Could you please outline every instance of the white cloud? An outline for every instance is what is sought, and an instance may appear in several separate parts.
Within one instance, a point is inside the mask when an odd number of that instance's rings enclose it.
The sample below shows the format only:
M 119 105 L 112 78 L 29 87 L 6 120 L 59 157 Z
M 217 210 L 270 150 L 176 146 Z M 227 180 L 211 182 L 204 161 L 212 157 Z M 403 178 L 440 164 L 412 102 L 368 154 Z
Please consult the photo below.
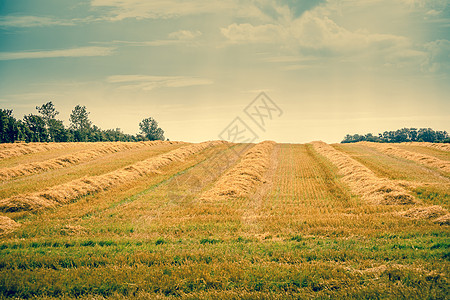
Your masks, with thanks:
M 156 46 L 179 45 L 181 44 L 186 45 L 197 45 L 197 39 L 202 36 L 202 32 L 198 31 L 181 30 L 179 31 L 173 32 L 168 35 L 168 39 L 155 40 L 151 41 L 127 41 L 117 40 L 110 42 L 106 42 L 101 42 L 97 44 L 107 44 L 135 46 Z
M 450 70 L 450 40 L 438 40 L 426 44 L 425 48 L 427 51 L 427 55 L 425 59 L 422 64 L 422 70 L 428 72 L 435 72 L 446 71 Z
M 180 30 L 180 31 L 170 33 L 168 36 L 169 38 L 179 40 L 191 40 L 198 37 L 202 35 L 203 34 L 199 31 Z
M 238 24 L 234 23 L 225 28 L 221 28 L 221 33 L 232 43 L 276 43 L 277 41 L 284 40 L 287 36 L 287 32 L 282 26 L 273 24 L 267 24 L 254 26 L 254 25 L 246 23 L 242 24 Z
M 400 47 L 409 43 L 405 37 L 387 34 L 374 34 L 363 31 L 350 31 L 338 25 L 332 20 L 326 16 L 313 12 L 306 12 L 300 18 L 292 20 L 283 24 L 266 24 L 262 25 L 240 24 L 235 23 L 221 29 L 222 34 L 232 43 L 266 43 L 278 45 L 282 48 L 305 50 L 324 51 L 334 53 L 356 53 L 369 50 L 372 51 L 378 51 L 389 48 Z
M 101 56 L 108 56 L 112 54 L 115 49 L 114 47 L 80 47 L 76 48 L 57 50 L 49 50 L 31 51 L 9 52 L 0 52 L 0 60 L 7 60 L 28 59 L 45 58 L 68 57 L 78 57 Z
M 213 84 L 213 81 L 209 79 L 195 77 L 185 76 L 159 76 L 137 75 L 115 75 L 107 78 L 107 82 L 115 84 L 119 84 L 121 89 L 136 89 L 149 91 L 157 88 L 184 87 L 194 86 L 207 85 Z
M 0 27 L 16 27 L 20 28 L 33 27 L 40 27 L 58 25 L 74 25 L 74 23 L 70 21 L 64 20 L 58 20 L 51 18 L 47 17 L 29 16 L 17 16 L 12 15 L 8 16 L 0 16 Z
M 110 20 L 114 21 L 121 20 L 128 18 L 144 19 L 147 18 L 167 18 L 186 15 L 213 12 L 219 12 L 233 7 L 234 3 L 231 1 L 209 0 L 184 1 L 180 0 L 157 0 L 153 1 L 143 0 L 91 0 L 91 7 L 111 7 Z

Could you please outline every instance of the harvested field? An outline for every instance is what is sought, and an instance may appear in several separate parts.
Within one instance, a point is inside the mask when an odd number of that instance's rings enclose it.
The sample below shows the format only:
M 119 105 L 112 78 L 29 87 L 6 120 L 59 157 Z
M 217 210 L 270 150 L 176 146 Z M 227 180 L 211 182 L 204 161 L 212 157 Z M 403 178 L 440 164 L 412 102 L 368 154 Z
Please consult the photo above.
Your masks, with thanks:
M 10 218 L 5 216 L 0 216 L 0 236 L 1 236 L 10 232 L 14 231 L 20 225 Z
M 131 149 L 135 149 L 143 147 L 150 147 L 156 145 L 164 144 L 165 142 L 160 141 L 153 141 L 155 142 L 123 143 L 104 143 L 104 146 L 93 149 L 80 151 L 70 155 L 66 155 L 44 161 L 18 165 L 10 168 L 0 168 L 0 180 L 8 180 L 12 178 L 22 176 L 39 173 L 50 170 L 62 168 L 73 165 L 96 158 L 103 155 L 117 152 Z M 174 142 L 166 142 L 167 143 L 176 143 Z
M 270 164 L 270 156 L 274 146 L 275 146 L 275 142 L 265 141 L 253 147 L 244 154 L 242 160 L 235 166 L 223 175 L 216 183 L 212 189 L 203 194 L 202 198 L 200 199 L 212 201 L 217 197 L 234 197 L 234 198 L 247 196 L 254 192 L 257 185 L 262 183 L 262 177 L 267 170 Z
M 4 149 L 0 149 L 0 159 L 4 159 L 19 156 L 35 153 L 42 152 L 53 149 L 61 149 L 68 148 L 72 147 L 73 143 L 18 143 L 16 144 L 7 144 L 11 146 L 9 146 Z
M 402 144 L 418 146 L 427 147 L 436 149 L 444 151 L 450 151 L 450 144 L 446 143 L 437 143 L 419 142 L 405 142 L 407 143 L 402 143 Z
M 182 161 L 190 155 L 221 143 L 222 142 L 206 142 L 199 144 L 185 146 L 162 155 L 142 161 L 124 168 L 103 175 L 88 177 L 76 180 L 57 186 L 51 188 L 44 191 L 26 195 L 19 195 L 9 198 L 0 201 L 0 211 L 6 212 L 29 211 L 34 211 L 69 203 L 83 196 L 108 189 L 113 186 L 137 179 L 136 178 L 159 172 L 158 170 L 174 161 Z
M 410 204 L 415 203 L 415 200 L 411 194 L 395 182 L 384 178 L 377 177 L 374 172 L 344 153 L 340 152 L 329 145 L 322 142 L 312 142 L 313 146 L 318 153 L 324 156 L 337 166 L 344 182 L 348 184 L 353 192 L 359 195 L 365 200 L 371 203 L 378 204 Z
M 403 212 L 400 212 L 400 216 L 401 215 L 405 217 L 417 219 L 425 219 L 427 220 L 432 219 L 436 219 L 444 215 L 448 214 L 448 211 L 440 206 L 436 205 L 432 206 L 424 207 L 415 207 Z
M 445 161 L 429 155 L 408 151 L 395 146 L 393 145 L 380 143 L 360 142 L 363 144 L 373 148 L 386 154 L 395 156 L 414 161 L 429 167 L 435 168 L 446 173 L 450 173 L 450 161 Z
M 386 299 L 446 299 L 449 292 L 449 264 L 448 260 L 450 180 L 439 171 L 377 150 L 363 144 L 328 145 L 322 142 L 307 144 L 281 144 L 265 142 L 254 145 L 219 142 L 169 144 L 165 142 L 151 146 L 132 145 L 130 149 L 119 146 L 117 152 L 103 154 L 55 169 L 48 169 L 3 181 L 0 186 L 0 298 L 127 299 L 185 299 L 268 299 L 298 298 L 303 299 L 381 298 Z M 110 147 L 114 143 L 100 143 L 91 148 L 49 150 L 12 159 L 8 168 L 51 160 Z

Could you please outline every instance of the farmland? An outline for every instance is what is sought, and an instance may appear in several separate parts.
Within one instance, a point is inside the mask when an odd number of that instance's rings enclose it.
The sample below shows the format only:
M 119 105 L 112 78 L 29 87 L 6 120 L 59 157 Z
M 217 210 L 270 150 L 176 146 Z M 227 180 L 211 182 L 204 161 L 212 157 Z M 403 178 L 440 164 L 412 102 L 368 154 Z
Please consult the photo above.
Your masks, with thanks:
M 449 295 L 450 221 L 450 150 L 444 146 L 426 143 L 378 144 L 368 142 L 329 145 L 322 142 L 291 144 L 264 142 L 257 144 L 239 144 L 217 141 L 197 144 L 155 141 L 134 143 L 0 144 L 0 297 L 87 298 L 97 297 L 130 298 L 245 298 L 249 299 L 308 298 L 381 298 L 444 299 Z

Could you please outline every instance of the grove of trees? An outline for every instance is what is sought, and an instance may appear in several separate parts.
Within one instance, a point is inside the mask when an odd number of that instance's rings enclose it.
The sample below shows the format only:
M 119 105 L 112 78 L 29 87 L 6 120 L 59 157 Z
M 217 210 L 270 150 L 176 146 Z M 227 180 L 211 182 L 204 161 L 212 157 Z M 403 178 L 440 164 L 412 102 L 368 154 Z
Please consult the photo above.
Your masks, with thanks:
M 416 141 L 421 142 L 448 143 L 450 143 L 450 137 L 447 131 L 436 131 L 430 128 L 404 128 L 394 131 L 386 131 L 377 135 L 370 133 L 363 135 L 356 134 L 354 135 L 347 135 L 340 143 L 351 143 L 363 141 L 376 142 L 389 143 L 412 142 Z
M 90 142 L 113 141 L 135 141 L 158 140 L 165 140 L 164 131 L 158 127 L 158 123 L 151 117 L 145 119 L 139 124 L 141 132 L 137 135 L 125 134 L 119 128 L 113 129 L 103 130 L 93 124 L 89 118 L 89 113 L 85 106 L 77 105 L 72 111 L 69 118 L 70 124 L 67 128 L 62 121 L 55 118 L 59 113 L 51 101 L 40 106 L 36 106 L 37 114 L 29 114 L 24 116 L 22 120 L 14 118 L 13 111 L 9 109 L 0 109 L 0 143 L 12 143 L 17 141 L 32 142 Z

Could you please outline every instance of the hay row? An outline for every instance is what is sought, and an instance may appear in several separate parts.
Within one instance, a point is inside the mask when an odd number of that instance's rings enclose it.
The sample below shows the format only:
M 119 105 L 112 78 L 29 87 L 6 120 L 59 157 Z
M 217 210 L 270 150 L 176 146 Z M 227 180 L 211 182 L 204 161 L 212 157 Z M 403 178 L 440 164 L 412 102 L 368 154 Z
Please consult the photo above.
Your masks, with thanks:
M 77 164 L 86 161 L 91 160 L 104 155 L 132 149 L 136 149 L 148 146 L 154 146 L 167 143 L 167 144 L 176 142 L 151 141 L 153 142 L 118 142 L 104 143 L 98 148 L 79 151 L 73 154 L 65 155 L 56 158 L 43 161 L 17 165 L 17 166 L 6 168 L 0 168 L 0 180 L 6 180 L 21 176 L 29 175 L 39 173 L 50 170 L 58 169 Z
M 34 211 L 54 207 L 72 202 L 83 196 L 105 190 L 117 185 L 135 180 L 143 176 L 159 173 L 158 169 L 168 165 L 173 162 L 186 160 L 188 157 L 209 147 L 224 143 L 219 140 L 214 142 L 206 142 L 198 144 L 187 145 L 171 151 L 139 162 L 111 172 L 96 176 L 88 176 L 38 192 L 14 196 L 0 201 L 0 211 L 6 212 L 27 211 Z
M 439 159 L 435 157 L 402 149 L 391 144 L 379 143 L 365 142 L 361 142 L 361 144 L 365 145 L 389 155 L 400 157 L 409 160 L 414 161 L 426 166 L 433 167 L 445 172 L 450 172 L 450 162 Z
M 436 205 L 425 207 L 415 207 L 403 212 L 398 213 L 401 215 L 408 218 L 426 220 L 430 220 L 434 223 L 442 225 L 450 225 L 450 215 L 448 211 L 440 206 Z
M 271 141 L 264 141 L 264 142 L 257 144 L 246 152 L 240 162 L 220 177 L 211 189 L 205 192 L 200 196 L 200 200 L 202 201 L 214 200 L 221 197 L 227 197 L 236 198 L 249 196 L 256 189 L 257 185 L 261 183 L 263 175 L 268 169 L 270 165 L 270 160 L 271 154 L 276 143 Z
M 1 236 L 10 232 L 14 231 L 16 228 L 20 226 L 20 225 L 10 218 L 5 216 L 0 216 L 0 236 Z
M 380 178 L 372 171 L 346 154 L 337 150 L 324 142 L 318 141 L 320 142 L 311 142 L 317 152 L 325 157 L 338 167 L 340 176 L 342 175 L 342 181 L 348 185 L 353 193 L 362 197 L 362 199 L 370 203 L 377 204 L 393 205 L 402 204 L 410 204 L 415 202 L 415 199 L 403 188 L 396 182 L 385 178 Z
M 448 143 L 438 143 L 420 142 L 408 142 L 404 143 L 400 143 L 403 144 L 408 145 L 419 146 L 437 149 L 443 151 L 450 151 L 450 144 Z
M 75 144 L 80 144 L 78 143 L 74 143 L 70 142 L 66 143 L 55 143 L 21 143 L 7 144 L 12 145 L 0 151 L 0 159 L 5 159 L 19 156 L 51 150 L 58 149 L 70 148 Z M 91 144 L 96 144 L 94 143 L 88 143 Z

